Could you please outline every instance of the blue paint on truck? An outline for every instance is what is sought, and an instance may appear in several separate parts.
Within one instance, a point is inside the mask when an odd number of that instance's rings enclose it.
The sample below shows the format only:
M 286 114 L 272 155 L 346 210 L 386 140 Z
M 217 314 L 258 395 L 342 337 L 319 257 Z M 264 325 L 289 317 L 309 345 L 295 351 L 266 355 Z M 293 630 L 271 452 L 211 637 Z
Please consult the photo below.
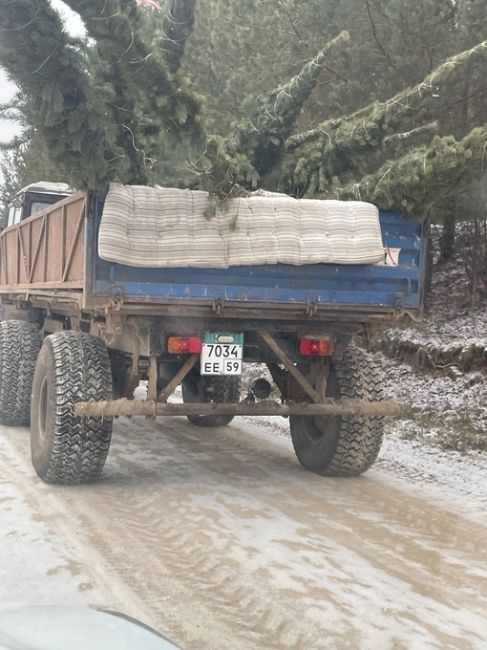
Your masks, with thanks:
M 338 308 L 360 307 L 384 310 L 400 309 L 421 312 L 423 299 L 423 283 L 425 271 L 425 225 L 423 221 L 390 212 L 381 212 L 380 218 L 385 248 L 400 249 L 399 266 L 325 264 L 301 266 L 281 265 L 231 267 L 225 270 L 213 269 L 172 268 L 166 269 L 136 268 L 101 260 L 97 253 L 98 232 L 103 204 L 103 199 L 97 199 L 93 205 L 94 227 L 88 230 L 93 251 L 92 280 L 92 293 L 97 296 L 113 295 L 114 290 L 123 295 L 125 301 L 191 301 L 200 302 L 220 300 L 232 303 L 245 303 L 273 305 L 286 304 L 313 304 Z

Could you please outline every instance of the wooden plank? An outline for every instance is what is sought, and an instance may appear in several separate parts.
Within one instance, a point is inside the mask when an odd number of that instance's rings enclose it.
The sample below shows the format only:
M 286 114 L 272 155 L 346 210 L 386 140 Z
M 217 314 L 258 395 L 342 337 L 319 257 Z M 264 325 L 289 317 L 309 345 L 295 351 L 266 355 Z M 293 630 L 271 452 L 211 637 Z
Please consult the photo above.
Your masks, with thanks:
M 33 243 L 32 240 L 32 222 L 28 222 L 30 223 L 27 225 L 28 239 L 28 245 L 27 249 L 28 257 L 28 275 L 26 279 L 30 282 L 30 276 L 33 257 L 32 258 L 33 253 L 32 248 Z
M 57 207 L 55 203 L 49 215 L 47 226 L 48 231 L 49 243 L 46 253 L 47 271 L 46 282 L 59 282 L 62 276 L 63 262 L 63 238 L 64 236 L 62 222 L 62 207 Z
M 7 260 L 5 252 L 5 245 L 6 237 L 1 235 L 0 245 L 1 257 L 2 255 L 1 264 L 1 284 L 8 284 L 8 273 Z
M 15 235 L 16 241 L 16 282 L 20 284 L 20 258 L 21 257 L 20 248 L 19 237 L 18 228 Z
M 322 399 L 318 393 L 280 347 L 272 336 L 267 331 L 258 331 L 257 333 L 264 342 L 271 350 L 277 358 L 286 368 L 306 393 L 314 402 L 318 403 L 322 401 Z
M 5 235 L 5 250 L 6 262 L 8 270 L 8 281 L 12 283 L 16 281 L 17 265 L 18 261 L 18 257 L 15 252 L 17 247 L 17 238 L 16 231 L 14 230 Z
M 246 416 L 320 416 L 327 417 L 353 415 L 368 417 L 398 416 L 403 414 L 404 408 L 399 404 L 389 401 L 379 401 L 371 402 L 367 400 L 345 399 L 338 400 L 327 398 L 321 404 L 305 403 L 294 403 L 280 404 L 276 402 L 262 402 L 253 404 L 248 402 L 222 404 L 218 403 L 162 403 L 151 400 L 132 400 L 124 399 L 112 401 L 88 402 L 80 402 L 74 405 L 73 409 L 76 416 L 109 417 L 128 415 L 151 416 L 182 416 L 186 415 L 201 416 L 209 415 Z
M 86 213 L 86 201 L 81 200 L 68 206 L 68 228 L 67 233 L 68 241 L 72 241 L 72 239 L 77 238 L 77 244 L 74 249 L 67 276 L 65 281 L 71 281 L 83 279 L 85 271 L 85 235 Z M 81 221 L 79 232 L 75 232 L 78 230 L 78 214 Z
M 185 363 L 168 385 L 164 388 L 159 397 L 159 402 L 166 402 L 168 398 L 172 395 L 177 386 L 179 386 L 192 369 L 196 364 L 200 358 L 198 354 L 194 354 L 189 357 Z
M 19 227 L 17 231 L 17 235 L 19 240 L 20 246 L 20 253 L 26 278 L 26 281 L 29 277 L 29 264 L 25 249 L 24 243 L 23 232 L 27 229 Z M 19 277 L 19 283 L 20 281 L 20 275 Z M 22 268 L 22 265 L 19 267 Z
M 64 268 L 63 266 L 62 282 L 65 282 L 68 278 L 74 256 L 76 249 L 77 251 L 83 224 L 84 226 L 84 206 L 83 204 L 80 214 L 79 214 L 74 236 L 71 245 L 69 253 Z
M 47 251 L 48 253 L 49 235 L 49 226 L 50 214 L 47 214 L 44 219 L 45 227 L 44 239 L 43 262 L 43 283 L 47 282 L 48 264 L 48 259 Z
M 43 240 L 46 227 L 46 220 L 47 219 L 43 218 L 41 228 L 36 246 L 35 251 L 30 270 L 29 278 L 29 283 L 31 283 L 33 278 L 37 263 L 38 258 Z
M 15 293 L 28 292 L 34 290 L 55 290 L 78 289 L 83 289 L 84 283 L 81 279 L 80 281 L 74 281 L 62 283 L 60 282 L 32 283 L 20 283 L 5 285 L 0 285 L 0 293 Z
M 56 204 L 18 224 L 5 229 L 1 235 L 0 250 L 2 259 L 0 263 L 0 277 L 2 285 L 7 286 L 9 292 L 14 283 L 18 290 L 29 284 L 37 288 L 44 283 L 48 287 L 56 287 L 59 283 L 74 282 L 83 282 L 83 272 L 84 240 L 82 236 L 84 224 L 86 194 L 80 193 Z M 72 286 L 82 286 L 77 284 Z
M 61 274 L 64 275 L 64 271 L 66 259 L 66 206 L 64 203 L 61 209 Z

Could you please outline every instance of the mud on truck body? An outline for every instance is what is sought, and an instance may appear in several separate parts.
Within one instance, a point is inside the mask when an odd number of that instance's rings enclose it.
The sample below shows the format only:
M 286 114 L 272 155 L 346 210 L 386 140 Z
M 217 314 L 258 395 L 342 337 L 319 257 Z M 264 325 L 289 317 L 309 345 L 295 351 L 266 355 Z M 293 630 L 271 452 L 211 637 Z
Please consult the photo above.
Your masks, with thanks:
M 0 419 L 5 425 L 30 425 L 32 461 L 37 474 L 47 483 L 76 484 L 99 478 L 109 450 L 113 416 L 186 416 L 195 427 L 222 427 L 239 415 L 278 415 L 288 418 L 294 450 L 303 467 L 321 475 L 352 476 L 366 471 L 377 458 L 383 435 L 383 416 L 391 413 L 390 404 L 383 402 L 380 373 L 363 348 L 356 345 L 379 324 L 406 316 L 421 318 L 425 264 L 425 224 L 421 221 L 388 212 L 380 213 L 380 259 L 372 263 L 329 262 L 301 263 L 261 263 L 266 256 L 266 228 L 258 262 L 205 264 L 205 238 L 199 249 L 193 240 L 192 264 L 167 265 L 164 255 L 153 263 L 137 246 L 137 225 L 110 217 L 125 238 L 116 262 L 102 251 L 111 247 L 111 232 L 103 225 L 112 186 L 103 192 L 70 194 L 65 188 L 38 213 L 18 212 L 0 236 Z M 150 210 L 131 205 L 139 224 L 161 239 L 183 218 L 168 216 L 159 192 Z M 264 364 L 271 376 L 280 399 L 271 399 L 271 383 L 260 377 L 241 395 L 241 370 L 247 363 Z M 281 217 L 279 201 L 290 201 L 302 211 L 303 204 L 292 199 L 255 197 L 273 209 L 274 231 Z M 217 225 L 208 217 L 202 229 L 224 228 L 229 241 L 240 226 L 232 216 L 226 225 Z M 147 379 L 147 400 L 134 400 L 134 388 Z M 181 385 L 183 402 L 167 401 Z M 352 250 L 357 232 L 352 228 L 346 235 Z M 32 205 L 27 187 L 20 204 Z M 307 253 L 293 231 L 293 245 Z M 135 188 L 144 195 L 157 190 Z M 197 193 L 187 193 L 184 206 Z M 311 243 L 315 233 L 306 232 Z M 130 194 L 131 188 L 117 188 Z

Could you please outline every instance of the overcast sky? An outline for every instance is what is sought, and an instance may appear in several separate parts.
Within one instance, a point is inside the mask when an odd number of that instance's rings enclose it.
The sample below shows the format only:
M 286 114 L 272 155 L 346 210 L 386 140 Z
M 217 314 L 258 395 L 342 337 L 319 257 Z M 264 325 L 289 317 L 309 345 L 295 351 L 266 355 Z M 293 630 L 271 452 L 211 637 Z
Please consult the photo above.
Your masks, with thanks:
M 83 25 L 81 20 L 78 15 L 73 12 L 60 0 L 51 0 L 51 3 L 64 19 L 68 31 L 74 35 L 78 36 L 84 33 Z M 3 103 L 12 98 L 15 93 L 15 86 L 8 80 L 4 71 L 0 66 L 0 103 Z M 0 141 L 7 141 L 19 131 L 18 126 L 15 122 L 0 120 Z

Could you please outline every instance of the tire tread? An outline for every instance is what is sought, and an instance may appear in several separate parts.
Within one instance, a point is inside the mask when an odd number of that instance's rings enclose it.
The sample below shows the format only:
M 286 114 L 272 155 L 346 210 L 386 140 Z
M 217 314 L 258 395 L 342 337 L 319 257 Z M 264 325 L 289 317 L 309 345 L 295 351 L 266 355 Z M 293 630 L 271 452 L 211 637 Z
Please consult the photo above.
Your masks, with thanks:
M 326 476 L 357 476 L 368 470 L 376 460 L 382 444 L 384 431 L 384 418 L 380 417 L 368 418 L 354 414 L 340 417 L 340 428 L 334 447 L 327 453 L 326 457 L 314 459 L 313 467 L 307 465 L 300 456 L 299 451 L 308 418 L 290 418 L 291 434 L 298 458 L 305 468 Z M 345 351 L 342 358 L 333 363 L 339 387 L 339 397 L 364 400 L 379 401 L 383 399 L 382 383 L 379 368 L 365 351 L 355 346 L 349 346 Z
M 112 398 L 112 379 L 109 359 L 106 347 L 100 339 L 84 333 L 66 331 L 51 335 L 45 341 L 41 354 L 51 354 L 53 358 L 55 407 L 54 428 L 48 461 L 43 468 L 35 467 L 44 482 L 71 485 L 90 482 L 99 478 L 103 470 L 110 446 L 112 426 L 112 418 L 88 417 L 81 418 L 74 415 L 72 408 L 77 401 L 108 400 Z
M 24 426 L 29 424 L 32 386 L 36 362 L 41 343 L 39 331 L 36 325 L 27 321 L 15 320 L 0 321 L 0 420 L 3 425 Z
M 223 377 L 211 377 L 206 394 L 201 396 L 201 402 L 209 401 L 217 403 L 236 403 L 240 402 L 241 382 L 240 376 L 225 376 Z M 208 415 L 206 416 L 188 416 L 187 418 L 190 423 L 196 426 L 205 427 L 220 427 L 228 425 L 234 419 L 233 416 L 217 415 Z M 197 402 L 190 384 L 183 382 L 183 400 L 186 402 Z

